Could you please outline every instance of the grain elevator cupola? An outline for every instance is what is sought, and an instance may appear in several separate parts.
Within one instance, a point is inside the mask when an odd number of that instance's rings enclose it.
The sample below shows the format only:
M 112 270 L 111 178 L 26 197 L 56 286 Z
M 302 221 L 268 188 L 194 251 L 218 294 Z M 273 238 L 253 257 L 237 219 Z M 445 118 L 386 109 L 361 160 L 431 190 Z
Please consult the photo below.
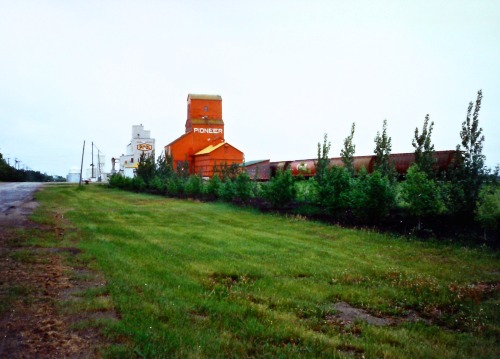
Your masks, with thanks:
M 220 95 L 203 95 L 189 94 L 187 100 L 187 118 L 185 126 L 185 132 L 187 133 L 193 129 L 193 127 L 208 127 L 221 128 L 223 131 L 224 125 L 222 117 L 222 99 Z

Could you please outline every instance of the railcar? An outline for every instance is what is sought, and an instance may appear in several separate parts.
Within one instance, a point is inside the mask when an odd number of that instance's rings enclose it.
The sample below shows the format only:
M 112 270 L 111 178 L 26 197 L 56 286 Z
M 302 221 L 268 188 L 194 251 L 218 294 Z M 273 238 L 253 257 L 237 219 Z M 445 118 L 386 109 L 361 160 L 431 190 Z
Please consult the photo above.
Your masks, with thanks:
M 316 169 L 315 164 L 318 159 L 301 159 L 303 160 L 287 161 L 269 162 L 269 172 L 272 178 L 278 170 L 290 170 L 293 176 L 301 176 L 306 178 L 313 177 L 316 173 Z M 415 161 L 415 154 L 413 153 L 398 153 L 389 155 L 390 162 L 393 162 L 396 172 L 400 175 L 405 175 L 409 168 Z M 442 172 L 448 170 L 454 159 L 456 150 L 446 150 L 444 151 L 435 151 L 436 165 L 437 172 Z M 370 155 L 368 156 L 354 156 L 353 161 L 353 165 L 356 172 L 364 167 L 369 174 L 373 171 L 376 155 Z M 329 162 L 330 166 L 336 166 L 343 167 L 344 165 L 340 157 L 333 157 Z

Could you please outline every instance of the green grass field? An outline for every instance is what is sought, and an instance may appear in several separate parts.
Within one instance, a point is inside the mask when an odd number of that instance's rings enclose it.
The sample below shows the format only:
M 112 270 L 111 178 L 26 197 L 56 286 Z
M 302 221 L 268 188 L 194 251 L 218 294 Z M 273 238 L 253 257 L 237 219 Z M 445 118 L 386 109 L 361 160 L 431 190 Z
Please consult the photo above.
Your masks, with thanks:
M 106 287 L 86 293 L 87 307 L 96 310 L 113 307 L 119 314 L 119 320 L 88 321 L 85 325 L 96 326 L 111 338 L 125 338 L 123 344 L 110 347 L 106 355 L 112 357 L 137 357 L 156 358 L 277 357 L 456 358 L 499 357 L 499 255 L 486 248 L 463 248 L 455 245 L 416 241 L 359 230 L 352 230 L 306 221 L 301 218 L 264 214 L 219 203 L 201 203 L 119 191 L 96 185 L 81 187 L 59 185 L 47 187 L 36 195 L 41 205 L 33 217 L 36 221 L 53 224 L 57 215 L 64 217 L 65 235 L 56 246 L 77 247 L 83 251 L 70 261 L 72 266 L 84 265 L 101 272 L 107 282 Z M 361 319 L 345 320 L 334 307 L 338 302 L 344 302 L 373 316 L 384 319 L 385 325 L 369 324 Z M 38 245 L 54 245 L 53 240 L 38 240 Z

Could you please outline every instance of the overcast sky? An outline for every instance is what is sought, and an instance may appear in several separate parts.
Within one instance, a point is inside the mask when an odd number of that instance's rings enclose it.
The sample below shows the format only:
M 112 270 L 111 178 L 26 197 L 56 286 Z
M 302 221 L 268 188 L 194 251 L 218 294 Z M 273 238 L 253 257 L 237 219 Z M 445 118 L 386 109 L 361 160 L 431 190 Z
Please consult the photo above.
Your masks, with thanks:
M 326 132 L 332 143 L 331 156 L 338 156 L 352 123 L 357 123 L 354 138 L 357 156 L 373 154 L 375 136 L 386 118 L 394 152 L 413 152 L 412 141 L 415 127 L 421 128 L 427 113 L 435 124 L 432 140 L 437 150 L 455 149 L 469 101 L 475 101 L 478 89 L 484 90 L 480 124 L 486 137 L 484 148 L 488 166 L 493 167 L 500 162 L 500 0 L 409 1 L 262 0 L 94 1 L 0 0 L 0 151 L 13 164 L 14 158 L 21 160 L 21 165 L 43 172 L 65 176 L 71 167 L 80 166 L 83 141 L 92 142 L 106 155 L 106 169 L 111 170 L 111 158 L 124 154 L 131 137 L 131 125 L 142 124 L 156 140 L 157 151 L 184 133 L 187 94 L 217 94 L 222 96 L 226 141 L 245 153 L 246 161 L 259 159 L 290 160 L 316 157 L 317 144 Z M 86 154 L 85 167 L 92 161 Z

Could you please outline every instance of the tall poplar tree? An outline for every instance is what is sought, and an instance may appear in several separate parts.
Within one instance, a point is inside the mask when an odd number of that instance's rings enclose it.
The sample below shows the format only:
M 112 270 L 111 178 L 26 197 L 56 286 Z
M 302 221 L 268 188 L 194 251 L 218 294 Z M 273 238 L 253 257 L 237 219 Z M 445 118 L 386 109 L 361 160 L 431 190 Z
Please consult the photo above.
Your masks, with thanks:
M 342 161 L 346 170 L 353 176 L 354 174 L 354 160 L 355 146 L 353 143 L 353 138 L 355 130 L 355 123 L 353 123 L 351 127 L 351 131 L 349 136 L 344 139 L 344 147 L 340 153 Z
M 429 178 L 435 178 L 435 168 L 436 160 L 435 155 L 434 146 L 431 142 L 431 137 L 434 124 L 433 120 L 429 125 L 429 115 L 427 114 L 425 118 L 421 133 L 419 133 L 419 129 L 415 127 L 414 138 L 412 144 L 415 149 L 415 162 L 418 166 L 420 170 L 424 172 Z
M 479 198 L 480 191 L 487 174 L 485 163 L 485 157 L 482 152 L 485 137 L 482 133 L 482 129 L 479 125 L 479 113 L 482 101 L 482 90 L 478 90 L 477 96 L 475 104 L 471 101 L 468 106 L 466 119 L 462 124 L 462 128 L 460 132 L 461 142 L 457 147 L 458 160 L 457 167 L 453 181 L 453 188 L 462 195 L 458 197 L 462 203 L 455 203 L 454 210 L 467 215 L 472 215 L 476 210 L 477 202 Z
M 374 141 L 376 145 L 374 151 L 376 157 L 374 164 L 374 170 L 378 170 L 385 176 L 391 179 L 393 178 L 395 173 L 394 166 L 390 161 L 389 155 L 390 155 L 392 149 L 391 138 L 387 134 L 387 121 L 388 120 L 384 119 L 382 133 L 378 131 Z
M 326 179 L 327 175 L 330 165 L 329 152 L 331 147 L 331 143 L 328 139 L 328 136 L 325 132 L 324 136 L 324 140 L 322 145 L 318 142 L 317 146 L 318 150 L 317 157 L 317 161 L 315 164 L 316 171 L 315 178 L 319 185 L 323 185 L 323 184 Z

